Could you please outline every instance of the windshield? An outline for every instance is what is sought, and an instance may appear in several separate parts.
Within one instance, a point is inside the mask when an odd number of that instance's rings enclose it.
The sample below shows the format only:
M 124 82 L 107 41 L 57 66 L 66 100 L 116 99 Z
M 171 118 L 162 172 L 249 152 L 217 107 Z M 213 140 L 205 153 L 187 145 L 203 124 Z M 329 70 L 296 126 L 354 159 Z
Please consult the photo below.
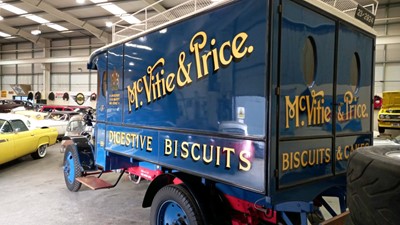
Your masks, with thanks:
M 75 132 L 80 132 L 84 130 L 85 122 L 81 120 L 77 120 L 79 121 L 71 121 L 68 126 L 68 131 Z

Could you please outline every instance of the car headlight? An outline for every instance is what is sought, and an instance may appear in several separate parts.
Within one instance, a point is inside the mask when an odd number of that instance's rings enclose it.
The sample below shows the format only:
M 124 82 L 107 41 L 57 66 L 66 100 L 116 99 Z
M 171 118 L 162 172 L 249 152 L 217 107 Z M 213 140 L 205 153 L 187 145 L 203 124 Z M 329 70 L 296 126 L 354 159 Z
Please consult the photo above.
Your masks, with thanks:
M 384 119 L 385 117 L 385 115 L 381 114 L 379 116 L 380 119 Z

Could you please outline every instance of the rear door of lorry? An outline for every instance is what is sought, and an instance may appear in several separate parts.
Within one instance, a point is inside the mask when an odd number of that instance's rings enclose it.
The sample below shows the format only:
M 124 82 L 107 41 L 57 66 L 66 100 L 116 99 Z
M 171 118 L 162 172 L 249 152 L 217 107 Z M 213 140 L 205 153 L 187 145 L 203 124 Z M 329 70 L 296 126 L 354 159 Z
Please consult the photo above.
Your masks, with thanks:
M 345 172 L 347 159 L 350 152 L 363 145 L 369 145 L 371 137 L 371 92 L 374 39 L 363 33 L 359 30 L 309 5 L 295 1 L 282 1 L 280 40 L 280 61 L 278 81 L 279 94 L 278 146 L 277 165 L 279 173 L 277 183 L 278 189 L 286 189 L 305 184 L 315 188 L 315 194 L 332 184 L 321 185 L 321 180 L 329 180 L 336 176 Z M 308 198 L 306 192 L 303 198 Z

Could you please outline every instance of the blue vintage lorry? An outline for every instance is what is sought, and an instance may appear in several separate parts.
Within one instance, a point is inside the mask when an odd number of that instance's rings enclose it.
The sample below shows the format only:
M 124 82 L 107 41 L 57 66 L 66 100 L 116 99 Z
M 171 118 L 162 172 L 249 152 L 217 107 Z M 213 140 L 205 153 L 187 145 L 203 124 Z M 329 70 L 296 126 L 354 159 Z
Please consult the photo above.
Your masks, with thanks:
M 350 153 L 360 147 L 372 145 L 372 111 L 375 34 L 370 26 L 375 16 L 359 4 L 354 6 L 355 16 L 351 16 L 321 1 L 313 0 L 233 0 L 185 17 L 99 49 L 91 55 L 87 68 L 97 71 L 98 82 L 97 116 L 94 145 L 83 137 L 65 137 L 64 175 L 68 190 L 78 191 L 82 184 L 97 189 L 114 187 L 123 174 L 127 174 L 137 181 L 144 179 L 151 181 L 143 200 L 143 207 L 151 207 L 150 224 L 160 224 L 307 224 L 307 219 L 313 224 L 321 223 L 320 207 L 324 206 L 333 216 L 346 211 L 346 168 Z M 118 170 L 122 172 L 115 184 L 109 184 L 96 174 Z M 336 197 L 340 203 L 340 212 L 335 212 L 323 196 Z

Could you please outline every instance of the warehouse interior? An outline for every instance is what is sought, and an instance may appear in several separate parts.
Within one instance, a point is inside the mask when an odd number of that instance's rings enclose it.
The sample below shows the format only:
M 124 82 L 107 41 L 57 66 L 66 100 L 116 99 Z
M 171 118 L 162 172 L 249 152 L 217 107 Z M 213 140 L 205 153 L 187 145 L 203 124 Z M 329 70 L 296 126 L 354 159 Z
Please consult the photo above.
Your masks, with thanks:
M 61 98 L 65 92 L 73 96 L 80 92 L 88 96 L 96 92 L 96 75 L 89 71 L 86 66 L 89 55 L 95 50 L 108 44 L 186 15 L 218 2 L 211 0 L 163 0 L 159 1 L 151 0 L 137 0 L 129 1 L 115 0 L 109 1 L 103 0 L 69 1 L 56 0 L 52 1 L 18 0 L 5 0 L 0 2 L 0 60 L 0 89 L 2 93 L 0 99 L 9 99 L 16 95 L 11 86 L 18 84 L 26 84 L 31 86 L 31 92 L 35 93 L 40 92 L 43 100 L 48 99 L 48 94 L 53 91 L 56 97 L 52 104 L 71 104 L 75 102 L 66 102 Z M 384 91 L 398 90 L 400 83 L 398 72 L 400 68 L 400 0 L 379 0 L 374 28 L 377 33 L 375 67 L 375 94 L 381 96 Z M 84 105 L 92 105 L 89 97 Z
M 121 102 L 121 91 L 118 88 L 124 87 L 126 80 L 122 81 L 123 76 L 117 83 L 115 90 L 113 85 L 105 86 L 104 83 L 112 83 L 112 76 L 121 76 L 117 72 L 108 74 L 106 70 L 88 70 L 88 61 L 103 60 L 108 62 L 110 56 L 99 56 L 96 59 L 90 58 L 94 51 L 115 44 L 126 45 L 125 41 L 138 34 L 139 43 L 141 33 L 156 30 L 156 33 L 168 32 L 168 25 L 202 11 L 206 12 L 220 6 L 222 9 L 227 2 L 246 2 L 237 0 L 0 0 L 0 105 L 7 102 L 2 100 L 28 100 L 42 107 L 43 105 L 92 107 L 79 112 L 82 117 L 80 122 L 84 123 L 86 127 L 90 127 L 92 133 L 79 130 L 80 133 L 76 136 L 88 138 L 84 141 L 93 151 L 87 155 L 95 154 L 93 149 L 108 150 L 93 157 L 104 157 L 106 160 L 99 162 L 114 166 L 120 163 L 125 166 L 137 163 L 137 158 L 131 156 L 137 153 L 151 154 L 159 147 L 159 159 L 170 157 L 165 164 L 155 164 L 150 166 L 146 164 L 153 164 L 156 160 L 148 160 L 140 154 L 138 159 L 157 172 L 155 177 L 163 174 L 157 169 L 165 167 L 165 174 L 176 172 L 192 172 L 184 169 L 188 165 L 196 169 L 214 164 L 199 161 L 194 157 L 195 147 L 190 150 L 192 159 L 188 164 L 190 156 L 180 153 L 178 156 L 178 140 L 183 139 L 182 145 L 199 144 L 196 141 L 201 140 L 208 144 L 202 144 L 205 153 L 207 146 L 244 143 L 255 152 L 252 160 L 246 160 L 246 155 L 240 155 L 238 165 L 224 168 L 219 166 L 219 155 L 214 157 L 218 159 L 215 166 L 216 173 L 207 174 L 199 181 L 211 180 L 212 176 L 219 176 L 217 172 L 230 172 L 229 176 L 222 175 L 221 178 L 215 179 L 223 184 L 221 186 L 229 185 L 231 183 L 222 180 L 231 176 L 235 178 L 242 176 L 246 178 L 259 172 L 272 180 L 263 184 L 277 187 L 284 197 L 289 190 L 299 184 L 299 188 L 309 187 L 326 178 L 329 179 L 331 174 L 345 176 L 347 172 L 339 171 L 350 153 L 359 147 L 378 142 L 375 138 L 383 140 L 386 145 L 390 138 L 390 143 L 400 147 L 400 129 L 386 128 L 386 131 L 378 131 L 378 114 L 381 105 L 375 107 L 376 99 L 372 105 L 369 97 L 376 96 L 382 105 L 383 92 L 400 92 L 400 0 L 281 0 L 283 2 L 303 2 L 298 5 L 310 7 L 307 10 L 315 10 L 313 1 L 323 1 L 353 16 L 355 10 L 344 10 L 339 8 L 344 7 L 354 8 L 359 3 L 376 14 L 373 27 L 376 33 L 373 92 L 367 84 L 368 93 L 374 93 L 370 96 L 368 94 L 354 98 L 353 110 L 343 114 L 341 110 L 338 111 L 338 117 L 332 116 L 330 108 L 333 104 L 324 108 L 319 107 L 338 93 L 329 85 L 337 81 L 337 71 L 335 70 L 331 83 L 322 83 L 327 87 L 326 97 L 322 88 L 320 91 L 302 95 L 292 94 L 298 91 L 295 83 L 284 91 L 294 95 L 292 103 L 288 94 L 286 95 L 286 107 L 283 104 L 285 93 L 270 102 L 276 103 L 283 111 L 284 108 L 288 112 L 279 114 L 281 111 L 269 108 L 270 106 L 266 104 L 264 111 L 257 111 L 251 114 L 249 108 L 239 107 L 229 102 L 228 105 L 219 104 L 220 99 L 233 97 L 226 95 L 211 101 L 206 98 L 217 96 L 220 86 L 214 86 L 209 83 L 232 84 L 210 79 L 211 82 L 204 82 L 211 87 L 208 97 L 200 96 L 194 90 L 190 97 L 202 99 L 197 102 L 187 101 L 190 106 L 182 113 L 179 110 L 174 111 L 173 106 L 182 107 L 178 104 L 159 109 L 158 99 L 172 97 L 181 89 L 165 85 L 163 87 L 173 89 L 169 92 L 157 95 L 145 93 L 144 88 L 134 94 L 132 90 L 138 90 L 136 85 L 143 84 L 146 76 L 140 77 L 137 84 L 133 77 L 125 87 L 128 101 Z M 153 181 L 152 179 L 145 179 L 151 176 L 147 174 L 154 171 L 146 170 L 139 171 L 148 177 L 136 175 L 134 172 L 126 171 L 119 168 L 95 173 L 105 174 L 105 180 L 111 183 L 119 176 L 117 183 L 121 183 L 112 187 L 109 186 L 93 192 L 90 189 L 94 188 L 80 181 L 84 185 L 80 191 L 68 186 L 68 179 L 71 178 L 74 185 L 81 170 L 76 168 L 77 162 L 70 147 L 67 146 L 78 145 L 71 140 L 76 137 L 73 134 L 71 139 L 57 139 L 51 144 L 48 144 L 46 160 L 34 160 L 29 157 L 29 153 L 17 159 L 3 164 L 0 160 L 0 184 L 6 193 L 13 193 L 0 198 L 0 204 L 9 206 L 0 212 L 0 224 L 153 224 L 149 219 L 153 214 L 149 208 L 141 208 L 145 203 L 144 197 Z M 234 128 L 244 133 L 223 133 L 224 123 L 206 112 L 202 113 L 195 109 L 215 107 L 217 110 L 232 107 L 234 110 L 224 110 L 232 114 L 233 127 L 228 124 L 227 128 Z M 315 169 L 316 173 L 326 173 L 314 179 L 313 177 L 303 183 L 300 182 L 281 186 L 273 180 L 282 178 L 285 171 L 294 177 L 289 179 L 301 178 L 305 174 L 306 178 L 310 173 L 306 169 Z M 153 117 L 161 120 L 170 112 L 187 116 L 187 127 L 172 126 L 168 120 L 151 124 Z M 245 203 L 236 200 L 243 205 L 236 204 L 240 210 L 253 207 L 268 216 L 267 213 L 276 213 L 268 208 L 261 208 L 256 204 L 261 200 L 251 196 L 251 201 Z M 96 111 L 108 121 L 100 121 L 101 126 L 87 125 L 84 117 Z M 275 143 L 270 146 L 288 146 L 288 152 L 278 153 L 272 156 L 277 159 L 269 161 L 267 151 L 268 144 Z M 244 121 L 253 116 L 256 124 L 262 124 L 261 135 L 251 133 Z M 326 167 L 318 167 L 316 158 L 315 165 L 301 165 L 304 156 L 311 158 L 311 153 L 322 157 L 319 160 Z M 149 106 L 156 108 L 153 111 L 141 108 L 143 103 L 132 99 L 140 94 L 146 95 Z M 338 212 L 342 210 L 341 199 L 337 200 L 332 198 L 323 199 L 334 207 L 333 211 Z M 212 119 L 218 122 L 218 128 L 213 130 L 211 128 L 200 129 L 203 121 Z M 178 159 L 185 162 L 175 171 L 165 165 Z M 244 188 L 233 185 L 232 192 L 253 191 L 256 189 L 247 185 Z M 342 131 L 341 128 L 323 124 L 323 122 L 340 121 L 346 126 Z M 369 27 L 367 33 L 357 23 L 355 30 L 370 37 L 369 26 L 364 24 L 362 26 Z M 235 70 L 244 70 L 252 68 L 252 64 L 244 69 L 236 65 L 235 60 L 228 61 Z M 312 110 L 306 110 L 306 98 L 313 97 Z M 333 216 L 327 206 L 322 212 L 324 214 L 322 217 L 329 218 Z M 181 65 L 183 60 L 181 57 L 175 61 L 179 63 L 178 75 L 186 67 Z M 392 110 L 381 116 L 384 120 L 398 115 L 392 115 Z M 343 162 L 340 163 L 336 151 L 340 153 L 341 147 L 343 146 Z M 253 224 L 250 219 L 231 224 Z M 374 115 L 370 116 L 367 107 L 374 105 Z M 310 205 L 321 207 L 322 202 L 310 201 Z M 250 163 L 253 167 L 249 176 L 244 176 L 246 168 L 250 170 Z M 281 89 L 271 90 L 272 95 L 279 95 Z M 172 179 L 173 184 L 179 185 L 185 181 Z M 350 94 L 366 93 L 355 88 Z M 266 172 L 271 165 L 278 167 L 270 173 Z M 190 84 L 184 84 L 180 88 L 189 91 Z M 339 116 L 350 116 L 350 119 L 339 121 Z M 0 143 L 4 144 L 9 140 L 0 136 Z M 248 46 L 248 55 L 253 53 L 253 46 Z M 98 131 L 104 139 L 94 139 Z M 254 103 L 244 99 L 236 98 L 250 105 Z M 242 88 L 250 93 L 256 92 L 248 87 Z M 143 119 L 144 124 L 135 123 L 137 118 Z M 210 40 L 210 50 L 213 47 L 216 39 Z M 367 105 L 360 100 L 360 104 L 357 99 L 367 98 Z M 256 79 L 250 76 L 245 78 L 254 83 Z M 257 149 L 263 150 L 261 156 L 256 156 Z M 284 125 L 279 119 L 285 117 L 287 124 Z M 155 68 L 157 64 L 146 64 L 148 71 L 151 65 Z M 316 15 L 324 17 L 322 12 L 313 12 Z M 237 40 L 242 40 L 239 33 L 234 37 Z M 258 219 L 258 214 L 246 214 Z M 243 171 L 234 171 L 235 168 L 245 168 Z M 305 173 L 301 175 L 295 174 L 304 169 Z M 345 104 L 338 101 L 338 109 Z M 231 44 L 228 40 L 222 44 L 227 46 Z M 311 90 L 312 84 L 303 84 Z M 279 115 L 270 117 L 266 112 Z M 193 188 L 194 191 L 204 191 L 200 188 Z M 400 127 L 400 123 L 397 122 L 392 126 Z M 337 14 L 332 13 L 328 18 L 335 17 Z M 307 145 L 307 141 L 315 143 L 315 145 Z M 134 147 L 134 138 L 139 141 L 135 142 L 138 147 Z M 204 185 L 211 189 L 215 187 L 212 185 Z M 309 219 L 308 224 L 317 225 Z M 343 2 L 352 2 L 350 7 Z M 172 155 L 172 140 L 175 147 Z M 279 162 L 288 162 L 281 167 Z M 115 64 L 126 66 L 130 63 Z M 275 0 L 265 0 L 265 2 L 275 2 Z M 313 104 L 318 105 L 318 109 L 313 108 Z M 268 126 L 278 126 L 277 130 Z M 333 25 L 342 25 L 340 21 Z M 203 100 L 209 104 L 200 104 Z M 335 134 L 324 133 L 327 130 Z M 266 123 L 263 121 L 266 118 L 270 119 Z M 82 173 L 82 178 L 89 174 Z M 111 55 L 118 51 L 106 53 Z M 349 108 L 342 107 L 343 112 Z M 165 74 L 165 77 L 176 74 Z M 238 79 L 240 83 L 246 79 Z M 1 129 L 0 134 L 6 135 Z M 206 159 L 206 153 L 201 156 Z M 399 138 L 394 142 L 393 137 Z M 177 34 L 170 32 L 170 36 Z M 336 41 L 335 48 L 339 48 Z M 19 131 L 14 132 L 16 137 Z M 318 147 L 327 145 L 327 148 Z M 125 54 L 124 49 L 120 55 Z M 114 188 L 115 192 L 108 190 Z M 168 224 L 181 224 L 177 222 Z M 127 44 L 137 43 L 132 41 Z M 101 166 L 95 169 L 103 169 Z M 122 156 L 127 158 L 121 160 Z M 249 166 L 245 167 L 247 161 Z M 258 191 L 254 196 L 260 194 Z M 257 0 L 259 3 L 264 0 Z M 400 156 L 400 149 L 397 149 Z M 258 118 L 262 118 L 261 123 Z M 166 140 L 157 139 L 159 137 Z M 171 151 L 166 153 L 166 149 Z M 194 195 L 196 197 L 204 195 Z M 200 127 L 197 131 L 196 126 Z M 319 128 L 322 132 L 318 133 Z M 308 189 L 304 188 L 305 193 Z M 334 38 L 338 38 L 338 34 Z M 188 65 L 190 71 L 190 63 Z

